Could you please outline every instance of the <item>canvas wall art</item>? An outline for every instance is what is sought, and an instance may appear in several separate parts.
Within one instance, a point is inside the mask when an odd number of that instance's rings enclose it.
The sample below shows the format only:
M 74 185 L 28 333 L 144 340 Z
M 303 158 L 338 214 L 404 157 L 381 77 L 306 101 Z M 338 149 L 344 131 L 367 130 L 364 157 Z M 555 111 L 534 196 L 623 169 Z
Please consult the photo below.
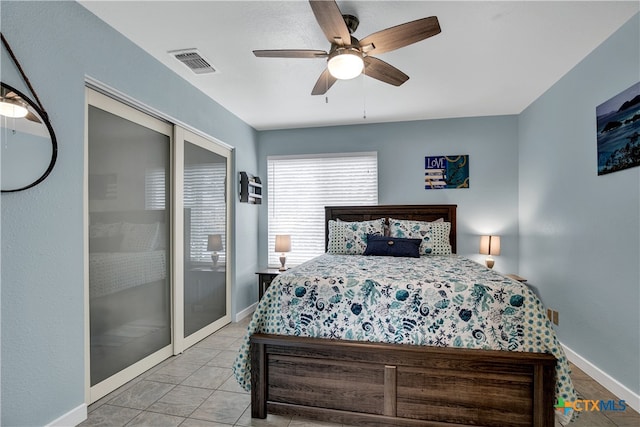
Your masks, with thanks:
M 640 165 L 640 81 L 629 88 L 596 107 L 597 129 L 598 176 L 622 170 Z
M 464 188 L 469 188 L 469 155 L 450 155 L 448 156 L 429 156 L 425 157 L 425 189 L 441 189 Z

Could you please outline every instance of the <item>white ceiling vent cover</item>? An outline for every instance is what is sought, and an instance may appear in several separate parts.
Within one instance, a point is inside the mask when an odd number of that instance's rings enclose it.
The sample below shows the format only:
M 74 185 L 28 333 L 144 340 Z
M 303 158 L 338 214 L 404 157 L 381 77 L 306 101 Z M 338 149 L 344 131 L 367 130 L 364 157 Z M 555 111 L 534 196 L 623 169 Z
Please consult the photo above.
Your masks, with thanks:
M 216 71 L 206 59 L 195 49 L 185 49 L 181 50 L 168 51 L 168 53 L 187 66 L 191 70 L 195 73 L 198 74 L 215 73 Z

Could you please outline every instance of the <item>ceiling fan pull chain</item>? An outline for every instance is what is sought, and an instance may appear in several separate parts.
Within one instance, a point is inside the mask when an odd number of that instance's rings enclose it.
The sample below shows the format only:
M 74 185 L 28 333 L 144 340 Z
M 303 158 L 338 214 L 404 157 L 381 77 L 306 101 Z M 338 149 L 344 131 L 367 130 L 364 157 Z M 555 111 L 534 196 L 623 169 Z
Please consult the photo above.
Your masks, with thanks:
M 363 119 L 367 120 L 366 119 L 367 117 L 366 114 L 366 90 L 365 83 L 366 71 L 366 67 L 364 67 L 362 73 L 362 77 L 363 97 Z
M 326 94 L 328 91 L 329 86 L 328 84 L 329 76 L 328 74 L 325 76 L 325 103 L 328 104 L 328 95 L 326 95 Z

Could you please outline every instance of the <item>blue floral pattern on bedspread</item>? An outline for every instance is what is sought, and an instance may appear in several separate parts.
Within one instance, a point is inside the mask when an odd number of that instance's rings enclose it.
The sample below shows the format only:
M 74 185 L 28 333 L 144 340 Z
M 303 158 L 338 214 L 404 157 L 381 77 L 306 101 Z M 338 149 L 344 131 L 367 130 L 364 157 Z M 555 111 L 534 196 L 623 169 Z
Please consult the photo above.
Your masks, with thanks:
M 250 390 L 249 336 L 254 333 L 263 333 L 391 343 L 549 353 L 557 358 L 556 398 L 572 401 L 576 398 L 566 357 L 546 316 L 540 301 L 527 286 L 505 277 L 473 261 L 456 255 L 407 258 L 325 254 L 277 276 L 259 303 L 233 367 L 236 378 L 243 389 Z M 569 421 L 572 415 L 557 411 L 557 415 L 563 424 Z

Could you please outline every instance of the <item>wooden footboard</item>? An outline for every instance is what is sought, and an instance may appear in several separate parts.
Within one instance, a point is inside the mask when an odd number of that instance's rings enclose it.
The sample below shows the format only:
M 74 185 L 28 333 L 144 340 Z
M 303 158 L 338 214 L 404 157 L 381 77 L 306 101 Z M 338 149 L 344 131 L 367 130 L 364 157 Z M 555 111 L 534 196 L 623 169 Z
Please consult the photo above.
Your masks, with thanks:
M 251 337 L 252 418 L 265 418 L 267 413 L 298 416 L 354 425 L 395 426 L 442 426 L 449 425 L 553 427 L 554 423 L 555 358 L 548 354 L 414 346 L 256 334 Z

